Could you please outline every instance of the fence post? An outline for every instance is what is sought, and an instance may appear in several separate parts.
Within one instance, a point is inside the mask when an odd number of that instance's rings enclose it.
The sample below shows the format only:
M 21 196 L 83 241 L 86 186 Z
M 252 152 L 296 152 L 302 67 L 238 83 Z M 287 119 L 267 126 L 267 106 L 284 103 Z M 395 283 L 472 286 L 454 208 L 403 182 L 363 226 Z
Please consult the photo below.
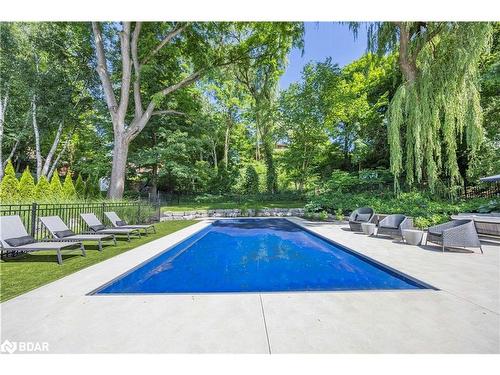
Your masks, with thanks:
M 36 231 L 37 207 L 37 203 L 35 202 L 32 203 L 31 212 L 31 236 L 34 237 L 35 237 Z
M 104 216 L 105 208 L 105 202 L 102 202 L 102 205 L 101 218 L 103 224 L 105 220 L 105 214 Z

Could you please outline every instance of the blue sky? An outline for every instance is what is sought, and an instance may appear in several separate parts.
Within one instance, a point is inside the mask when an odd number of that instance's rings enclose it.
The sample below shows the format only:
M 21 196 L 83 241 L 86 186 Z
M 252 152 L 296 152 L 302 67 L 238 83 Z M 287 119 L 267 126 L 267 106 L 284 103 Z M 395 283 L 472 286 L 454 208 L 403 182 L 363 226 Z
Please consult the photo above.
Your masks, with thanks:
M 302 55 L 300 49 L 293 49 L 289 54 L 289 63 L 285 72 L 280 79 L 280 88 L 285 89 L 293 82 L 300 80 L 301 72 L 304 65 L 311 61 L 324 61 L 326 57 L 332 57 L 333 62 L 343 66 L 359 58 L 366 52 L 367 42 L 366 30 L 364 26 L 360 26 L 359 35 L 355 41 L 353 35 L 349 29 L 347 24 L 342 24 L 330 22 L 305 22 L 304 49 L 304 54 Z

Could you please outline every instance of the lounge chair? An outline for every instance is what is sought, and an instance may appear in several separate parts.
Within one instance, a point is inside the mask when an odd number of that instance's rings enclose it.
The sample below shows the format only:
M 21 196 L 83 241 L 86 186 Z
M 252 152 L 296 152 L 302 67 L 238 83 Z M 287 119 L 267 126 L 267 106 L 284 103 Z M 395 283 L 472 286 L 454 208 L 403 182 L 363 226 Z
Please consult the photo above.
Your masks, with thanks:
M 99 251 L 102 251 L 102 242 L 107 240 L 111 240 L 116 246 L 116 240 L 114 234 L 87 234 L 89 233 L 76 234 L 68 228 L 66 224 L 62 220 L 59 216 L 49 216 L 47 217 L 40 217 L 41 221 L 53 237 L 52 241 L 62 242 L 66 242 L 97 241 Z
M 413 226 L 412 219 L 404 215 L 398 214 L 394 214 L 386 217 L 380 221 L 377 226 L 378 230 L 377 231 L 377 235 L 386 235 L 403 237 L 402 232 L 403 229 L 411 229 Z
M 31 236 L 27 232 L 21 220 L 20 216 L 16 215 L 14 216 L 0 216 L 0 242 L 2 257 L 4 252 L 29 252 L 55 250 L 57 254 L 57 259 L 59 264 L 62 264 L 62 259 L 61 250 L 72 247 L 79 246 L 82 252 L 82 256 L 86 256 L 85 249 L 82 242 L 69 242 L 47 241 L 37 241 Z
M 127 224 L 125 221 L 121 220 L 119 216 L 114 212 L 103 212 L 112 224 L 114 228 L 122 228 L 144 230 L 144 234 L 147 235 L 149 227 L 150 228 L 152 228 L 153 232 L 156 233 L 156 230 L 154 225 L 153 224 L 131 225 Z
M 95 214 L 91 213 L 84 213 L 80 215 L 84 221 L 93 233 L 98 234 L 106 234 L 123 235 L 127 235 L 127 241 L 130 241 L 130 235 L 135 234 L 141 236 L 139 229 L 115 228 L 108 228 L 102 224 L 100 220 L 96 216 Z
M 455 220 L 428 228 L 428 231 L 426 239 L 426 245 L 428 241 L 441 244 L 443 253 L 445 248 L 446 247 L 479 247 L 482 254 L 483 252 L 482 247 L 475 228 L 473 220 Z
M 361 224 L 364 223 L 372 222 L 375 214 L 373 209 L 369 207 L 364 207 L 356 209 L 352 212 L 349 218 L 349 224 L 351 231 L 355 231 L 359 232 L 362 231 Z

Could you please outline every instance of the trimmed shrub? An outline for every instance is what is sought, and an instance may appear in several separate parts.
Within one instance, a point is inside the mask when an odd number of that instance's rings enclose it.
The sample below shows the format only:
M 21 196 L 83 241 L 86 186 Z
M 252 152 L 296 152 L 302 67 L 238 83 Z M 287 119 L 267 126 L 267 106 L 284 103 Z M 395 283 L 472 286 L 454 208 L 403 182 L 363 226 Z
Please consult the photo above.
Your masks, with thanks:
M 0 184 L 0 201 L 3 203 L 17 202 L 19 199 L 19 182 L 16 177 L 15 171 L 12 164 L 10 160 L 7 163 L 5 170 L 4 175 Z
M 242 186 L 244 193 L 249 194 L 254 194 L 259 192 L 259 177 L 253 165 L 249 165 L 246 167 L 244 179 Z
M 32 202 L 35 198 L 35 190 L 36 188 L 34 179 L 30 171 L 28 165 L 24 171 L 20 179 L 19 184 L 19 196 L 20 201 L 25 202 Z
M 71 200 L 76 198 L 76 192 L 75 187 L 73 183 L 70 171 L 68 171 L 65 177 L 64 182 L 62 188 L 62 197 L 67 200 Z
M 53 197 L 50 184 L 46 176 L 42 176 L 38 181 L 38 182 L 35 188 L 35 200 L 38 202 L 44 201 L 48 201 L 52 200 Z
M 59 174 L 55 171 L 50 181 L 50 188 L 51 194 L 53 199 L 60 199 L 62 196 L 62 183 L 61 185 Z
M 80 174 L 79 174 L 75 184 L 76 197 L 79 199 L 84 199 L 85 197 L 85 192 L 86 186 L 84 181 Z

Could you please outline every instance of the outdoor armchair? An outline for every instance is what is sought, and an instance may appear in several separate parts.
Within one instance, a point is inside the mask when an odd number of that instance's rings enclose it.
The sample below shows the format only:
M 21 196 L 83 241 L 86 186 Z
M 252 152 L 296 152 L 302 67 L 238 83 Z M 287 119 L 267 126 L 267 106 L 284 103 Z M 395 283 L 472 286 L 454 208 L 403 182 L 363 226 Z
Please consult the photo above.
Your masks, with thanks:
M 359 232 L 362 231 L 361 224 L 364 223 L 372 222 L 375 214 L 373 209 L 369 207 L 362 207 L 357 209 L 352 212 L 349 218 L 349 225 L 351 230 Z
M 95 214 L 91 213 L 82 213 L 80 215 L 84 221 L 93 233 L 98 234 L 106 234 L 123 235 L 127 235 L 127 241 L 130 241 L 130 235 L 135 234 L 140 237 L 141 235 L 139 230 L 130 228 L 106 228 L 102 223 L 96 216 Z
M 77 246 L 79 246 L 82 252 L 82 256 L 86 256 L 85 249 L 82 242 L 37 241 L 27 233 L 19 215 L 13 216 L 0 216 L 0 244 L 2 256 L 3 256 L 4 252 L 30 252 L 55 250 L 57 254 L 57 260 L 60 265 L 63 261 L 62 259 L 61 250 Z
M 72 232 L 59 216 L 50 216 L 46 217 L 41 217 L 40 219 L 43 224 L 47 229 L 53 237 L 52 241 L 64 242 L 97 241 L 99 251 L 102 251 L 102 241 L 111 240 L 116 246 L 116 240 L 114 234 L 90 234 L 84 233 L 80 234 L 76 234 Z
M 148 229 L 152 229 L 154 233 L 156 233 L 156 229 L 154 225 L 152 224 L 128 225 L 125 221 L 121 220 L 119 216 L 114 212 L 106 212 L 104 213 L 109 220 L 112 224 L 114 228 L 122 228 L 144 230 L 144 234 L 147 235 L 148 231 Z
M 378 228 L 377 232 L 377 236 L 383 234 L 381 235 L 386 235 L 403 237 L 402 232 L 403 229 L 411 229 L 413 226 L 412 219 L 404 215 L 400 214 L 394 214 L 386 217 L 379 222 L 377 226 Z
M 483 252 L 482 247 L 475 228 L 473 220 L 454 220 L 449 222 L 428 228 L 428 231 L 426 239 L 426 245 L 428 241 L 441 244 L 443 253 L 445 248 L 446 247 L 479 247 L 482 254 Z

